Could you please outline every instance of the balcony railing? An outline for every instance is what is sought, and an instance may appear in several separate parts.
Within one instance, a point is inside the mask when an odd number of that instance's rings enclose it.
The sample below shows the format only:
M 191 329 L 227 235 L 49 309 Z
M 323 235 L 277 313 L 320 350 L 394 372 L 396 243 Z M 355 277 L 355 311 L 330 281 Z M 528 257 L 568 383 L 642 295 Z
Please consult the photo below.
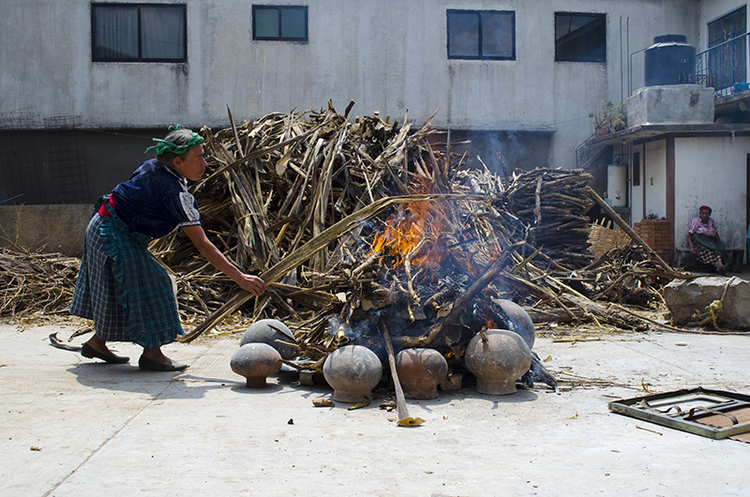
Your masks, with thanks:
M 750 90 L 750 85 L 748 81 L 748 47 L 749 33 L 724 42 L 696 55 L 696 82 L 706 87 L 714 87 L 716 99 L 744 91 Z

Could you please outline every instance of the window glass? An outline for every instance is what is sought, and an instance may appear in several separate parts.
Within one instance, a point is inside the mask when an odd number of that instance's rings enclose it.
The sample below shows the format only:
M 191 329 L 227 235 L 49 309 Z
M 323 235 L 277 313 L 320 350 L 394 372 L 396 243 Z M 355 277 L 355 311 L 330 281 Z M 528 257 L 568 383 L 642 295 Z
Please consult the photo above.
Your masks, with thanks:
M 278 38 L 280 35 L 279 26 L 280 28 L 279 11 L 275 8 L 256 8 L 254 11 L 255 33 L 255 38 Z
M 484 56 L 496 58 L 515 58 L 513 41 L 514 35 L 514 25 L 513 18 L 503 13 L 483 13 L 482 18 L 482 52 Z
M 138 59 L 138 7 L 107 7 L 107 8 L 93 8 L 94 36 L 94 59 Z
M 707 56 L 708 72 L 705 84 L 720 92 L 728 88 L 733 88 L 735 84 L 747 82 L 747 40 L 742 37 L 746 31 L 746 7 L 743 6 L 721 18 L 708 24 L 709 37 L 708 44 L 709 50 Z
M 307 6 L 279 6 L 255 5 L 252 7 L 253 17 L 253 39 L 262 40 L 301 41 L 307 41 Z
M 556 44 L 555 61 L 590 62 L 606 62 L 606 14 L 568 13 L 559 13 L 555 13 L 555 38 Z
M 185 46 L 183 40 L 185 39 L 183 13 L 181 9 L 150 7 L 142 7 L 141 11 L 142 39 L 142 57 L 146 59 L 183 59 Z
M 515 13 L 511 11 L 487 11 L 447 10 L 447 25 L 448 57 L 463 59 L 492 59 L 515 60 Z
M 449 57 L 457 58 L 466 57 L 479 57 L 480 53 L 479 48 L 479 16 L 475 13 L 469 13 L 455 12 L 448 14 L 448 37 Z
M 306 27 L 306 12 L 302 9 L 283 9 L 281 12 L 281 37 L 290 39 L 293 38 L 307 38 Z
M 708 47 L 711 48 L 721 43 L 732 39 L 744 34 L 746 30 L 746 6 L 735 11 L 718 20 L 708 24 L 709 32 L 709 38 Z
M 185 6 L 174 4 L 167 5 L 147 4 L 92 4 L 92 57 L 94 61 L 133 62 L 153 61 L 182 62 L 186 59 Z

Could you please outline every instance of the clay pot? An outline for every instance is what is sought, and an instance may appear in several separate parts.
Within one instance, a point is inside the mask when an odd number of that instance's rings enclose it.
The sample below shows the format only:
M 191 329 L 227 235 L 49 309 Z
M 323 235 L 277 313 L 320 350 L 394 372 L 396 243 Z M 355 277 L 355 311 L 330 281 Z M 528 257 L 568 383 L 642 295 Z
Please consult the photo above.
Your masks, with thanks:
M 295 346 L 279 344 L 276 340 L 281 340 L 288 343 L 297 343 L 291 330 L 283 322 L 273 319 L 262 319 L 255 322 L 245 331 L 240 342 L 240 346 L 250 343 L 265 343 L 271 346 L 278 351 L 282 358 L 289 359 L 293 357 L 297 350 Z
M 371 391 L 379 382 L 382 376 L 382 363 L 375 353 L 366 347 L 358 345 L 348 345 L 337 349 L 326 358 L 323 367 L 323 372 L 325 380 L 334 390 L 333 400 L 350 403 L 354 403 L 371 398 Z
M 493 301 L 500 306 L 507 316 L 507 322 L 505 324 L 506 329 L 517 333 L 523 338 L 530 349 L 532 349 L 535 341 L 535 329 L 533 321 L 527 312 L 519 305 L 512 301 L 503 299 Z
M 396 354 L 395 360 L 398 376 L 405 393 L 413 399 L 432 399 L 438 396 L 437 386 L 446 378 L 448 367 L 445 357 L 435 349 L 427 348 L 412 348 L 403 350 Z
M 281 357 L 277 350 L 265 343 L 248 343 L 240 347 L 233 355 L 230 361 L 231 370 L 242 376 L 246 377 L 248 387 L 254 388 L 258 388 L 266 386 L 266 378 L 271 375 L 277 373 L 281 367 Z
M 493 395 L 505 395 L 517 392 L 515 385 L 517 379 L 524 375 L 529 370 L 532 361 L 530 349 L 522 337 L 516 333 L 506 330 L 488 330 L 484 333 L 487 337 L 487 343 L 483 342 L 482 336 L 478 334 L 471 339 L 465 350 L 465 366 L 476 376 L 477 382 L 476 390 L 481 393 Z

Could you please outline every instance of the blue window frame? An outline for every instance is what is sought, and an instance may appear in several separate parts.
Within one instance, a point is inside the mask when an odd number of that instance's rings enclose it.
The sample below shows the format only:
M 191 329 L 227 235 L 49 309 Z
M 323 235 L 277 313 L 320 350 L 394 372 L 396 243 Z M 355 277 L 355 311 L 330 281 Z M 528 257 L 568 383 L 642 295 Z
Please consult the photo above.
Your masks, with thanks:
M 732 40 L 746 33 L 747 22 L 746 7 L 744 6 L 712 22 L 708 23 L 708 49 L 727 41 Z
M 186 6 L 182 4 L 124 4 L 111 3 L 103 4 L 91 3 L 92 25 L 92 60 L 98 62 L 185 62 L 187 58 L 186 19 Z
M 511 11 L 465 10 L 448 9 L 447 14 L 447 50 L 449 59 L 479 59 L 502 60 L 515 60 L 516 55 L 515 38 L 515 12 Z
M 709 72 L 706 84 L 718 90 L 723 90 L 747 82 L 747 40 L 745 36 L 747 25 L 747 10 L 744 6 L 708 24 L 708 60 Z
M 308 41 L 308 21 L 307 6 L 285 6 L 263 5 L 252 5 L 252 28 L 254 40 L 277 41 L 291 41 L 304 42 Z

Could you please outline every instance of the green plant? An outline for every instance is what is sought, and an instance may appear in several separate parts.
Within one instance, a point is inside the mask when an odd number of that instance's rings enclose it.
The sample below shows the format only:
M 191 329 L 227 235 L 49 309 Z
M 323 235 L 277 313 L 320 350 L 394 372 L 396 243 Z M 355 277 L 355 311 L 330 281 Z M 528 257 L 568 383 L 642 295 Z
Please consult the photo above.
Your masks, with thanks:
M 615 132 L 626 128 L 627 124 L 627 119 L 626 104 L 619 100 L 611 100 L 602 104 L 602 108 L 601 112 L 588 114 L 594 119 L 595 127 L 599 129 L 606 129 L 610 132 Z

